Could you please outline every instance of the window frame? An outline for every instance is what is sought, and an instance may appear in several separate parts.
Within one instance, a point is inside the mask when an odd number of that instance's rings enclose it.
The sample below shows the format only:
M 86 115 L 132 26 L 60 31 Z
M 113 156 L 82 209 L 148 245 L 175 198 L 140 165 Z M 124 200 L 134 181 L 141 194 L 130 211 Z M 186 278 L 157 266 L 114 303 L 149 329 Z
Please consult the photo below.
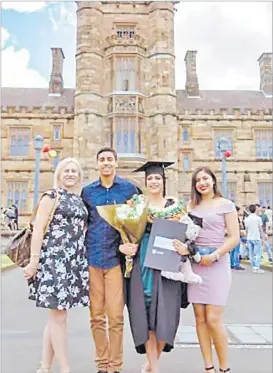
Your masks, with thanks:
M 138 74 L 139 64 L 138 57 L 131 55 L 116 55 L 113 61 L 114 65 L 113 72 L 114 70 L 113 85 L 113 90 L 120 92 L 133 92 L 137 91 L 138 83 Z M 130 69 L 133 65 L 133 69 L 131 71 Z M 121 67 L 124 62 L 125 66 Z M 130 64 L 132 64 L 131 66 L 130 68 Z
M 262 206 L 272 206 L 273 200 L 272 191 L 273 193 L 273 185 L 272 181 L 257 181 L 257 192 L 259 203 Z M 268 192 L 269 200 L 267 200 L 267 202 L 261 200 L 260 192 L 261 186 L 262 186 L 266 187 L 264 186 L 268 185 Z M 264 194 L 264 198 L 266 195 L 267 194 Z
M 111 117 L 112 123 L 112 145 L 116 150 L 118 155 L 129 154 L 140 154 L 140 118 L 137 116 L 132 116 L 134 115 L 130 116 L 116 116 L 112 118 Z M 119 129 L 118 127 L 120 122 L 118 122 L 124 120 L 122 121 L 130 120 L 131 122 L 131 126 L 135 128 L 134 132 L 134 141 L 133 145 L 134 149 L 130 149 L 131 144 L 127 145 L 127 149 L 124 142 L 125 141 L 124 137 L 124 133 L 130 133 L 130 128 L 128 127 L 129 131 L 124 131 L 124 129 L 123 128 Z M 118 143 L 118 139 L 117 137 L 120 131 L 121 133 L 120 140 L 121 144 Z M 124 125 L 123 123 L 121 126 Z M 129 135 L 128 138 L 129 140 Z
M 273 132 L 268 129 L 255 129 L 254 136 L 255 156 L 256 160 L 272 160 L 273 151 L 272 146 L 272 133 Z M 264 150 L 262 140 L 266 142 L 266 148 L 265 146 L 266 154 L 264 157 L 263 152 Z M 260 151 L 260 155 L 256 154 L 259 152 L 257 150 L 258 146 L 257 142 L 259 142 L 260 140 L 260 147 L 259 145 Z M 260 134 L 264 134 L 264 136 L 257 136 Z
M 224 129 L 218 128 L 220 129 L 214 129 L 213 132 L 213 139 L 214 149 L 213 147 L 214 155 L 214 159 L 221 159 L 221 153 L 219 149 L 219 155 L 218 153 L 217 144 L 220 139 L 220 138 L 224 137 L 230 140 L 230 145 L 231 145 L 229 149 L 227 149 L 231 151 L 231 159 L 233 156 L 234 146 L 234 130 L 232 129 L 222 128 Z M 230 136 L 227 136 L 227 133 L 230 133 Z M 217 135 L 220 134 L 220 136 Z
M 62 128 L 63 128 L 62 124 L 57 123 L 53 123 L 53 138 L 52 136 L 53 141 L 61 141 L 62 139 Z M 56 138 L 55 135 L 55 129 L 59 129 L 59 138 Z
M 134 38 L 136 34 L 136 24 L 130 24 L 118 23 L 116 24 L 115 25 L 115 34 L 119 40 L 125 39 L 129 39 L 129 40 Z M 125 35 L 126 32 L 130 34 L 131 33 L 133 34 L 131 35 Z M 121 33 L 121 35 L 118 34 Z
M 183 171 L 189 171 L 191 168 L 191 159 L 190 154 L 186 153 L 183 153 L 182 156 L 182 165 Z M 185 168 L 185 161 L 187 158 L 188 166 L 189 167 Z
M 32 133 L 31 127 L 23 126 L 10 126 L 8 132 L 9 146 L 8 151 L 9 157 L 24 157 L 26 158 L 30 156 Z M 26 151 L 20 154 L 16 154 L 21 148 L 18 143 L 18 136 L 16 141 L 12 144 L 13 139 L 12 138 L 14 133 L 15 135 L 21 131 L 21 132 L 25 131 L 28 135 L 28 143 L 23 145 L 23 149 L 27 147 Z M 13 149 L 16 149 L 15 153 L 13 153 Z
M 182 141 L 184 142 L 188 142 L 190 141 L 190 137 L 189 128 L 187 127 L 182 127 L 182 134 L 181 138 L 182 136 Z M 184 136 L 185 132 L 187 134 L 187 138 L 185 140 Z
M 14 180 L 10 179 L 12 180 L 6 180 L 6 201 L 7 207 L 10 207 L 12 204 L 16 204 L 16 201 L 20 202 L 17 205 L 20 214 L 28 213 L 29 187 L 29 182 L 26 180 Z M 21 185 L 25 184 L 26 188 L 25 191 L 23 188 L 19 190 L 19 197 L 15 196 L 16 191 L 16 187 L 10 189 L 9 186 L 11 185 L 15 185 L 17 184 L 21 184 Z M 21 198 L 21 191 L 25 192 L 25 198 Z M 9 198 L 10 195 L 10 191 L 12 194 L 12 198 Z M 22 206 L 22 201 L 24 201 L 24 202 Z

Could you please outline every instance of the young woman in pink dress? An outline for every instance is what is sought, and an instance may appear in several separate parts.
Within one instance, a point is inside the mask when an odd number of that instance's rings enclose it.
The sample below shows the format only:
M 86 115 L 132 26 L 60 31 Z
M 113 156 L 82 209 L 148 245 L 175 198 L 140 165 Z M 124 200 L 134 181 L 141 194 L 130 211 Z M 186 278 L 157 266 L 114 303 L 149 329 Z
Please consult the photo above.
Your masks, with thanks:
M 203 218 L 203 227 L 195 242 L 199 249 L 201 256 L 201 261 L 199 264 L 193 263 L 193 271 L 202 277 L 202 284 L 188 285 L 188 301 L 193 304 L 195 316 L 197 333 L 205 366 L 206 373 L 216 372 L 213 364 L 212 351 L 212 340 L 215 347 L 220 367 L 220 372 L 227 372 L 231 373 L 228 360 L 228 339 L 226 330 L 223 324 L 224 307 L 225 307 L 231 284 L 231 275 L 229 253 L 238 243 L 240 239 L 238 220 L 235 206 L 230 200 L 224 199 L 218 189 L 216 177 L 213 172 L 207 167 L 200 167 L 192 174 L 192 179 L 191 200 L 189 204 L 189 211 L 195 215 Z

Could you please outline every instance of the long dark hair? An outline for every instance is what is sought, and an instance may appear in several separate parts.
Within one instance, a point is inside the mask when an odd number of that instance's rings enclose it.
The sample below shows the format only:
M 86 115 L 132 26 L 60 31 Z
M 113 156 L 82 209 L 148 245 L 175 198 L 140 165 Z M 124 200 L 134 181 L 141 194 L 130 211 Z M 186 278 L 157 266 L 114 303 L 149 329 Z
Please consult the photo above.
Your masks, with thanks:
M 202 171 L 203 171 L 207 174 L 212 177 L 213 181 L 213 187 L 214 197 L 222 197 L 222 195 L 218 187 L 218 185 L 216 177 L 212 170 L 209 167 L 205 166 L 201 166 L 194 170 L 193 175 L 192 173 L 191 192 L 191 206 L 193 207 L 200 204 L 200 203 L 202 199 L 202 195 L 197 191 L 196 186 L 196 178 L 198 173 Z

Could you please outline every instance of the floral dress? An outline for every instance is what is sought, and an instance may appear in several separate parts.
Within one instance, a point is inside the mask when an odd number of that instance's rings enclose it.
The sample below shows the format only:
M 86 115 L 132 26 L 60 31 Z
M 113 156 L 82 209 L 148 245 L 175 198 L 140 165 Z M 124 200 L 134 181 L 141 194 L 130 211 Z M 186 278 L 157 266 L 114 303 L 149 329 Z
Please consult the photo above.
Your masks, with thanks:
M 35 280 L 30 285 L 30 290 L 29 299 L 36 300 L 36 306 L 52 309 L 65 310 L 75 307 L 89 306 L 89 277 L 86 249 L 84 243 L 88 212 L 80 196 L 63 189 L 57 189 L 60 199 L 52 220 L 44 237 L 41 251 L 40 260 Z M 53 190 L 45 193 L 54 199 L 57 192 Z

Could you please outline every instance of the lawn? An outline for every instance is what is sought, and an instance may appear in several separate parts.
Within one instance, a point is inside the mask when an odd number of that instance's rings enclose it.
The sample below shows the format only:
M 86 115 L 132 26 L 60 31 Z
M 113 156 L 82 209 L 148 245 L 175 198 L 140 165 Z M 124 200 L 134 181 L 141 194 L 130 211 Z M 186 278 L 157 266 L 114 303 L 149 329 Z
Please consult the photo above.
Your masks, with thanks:
M 2 254 L 1 257 L 1 270 L 5 269 L 10 266 L 15 266 L 15 265 L 10 259 L 7 255 Z

